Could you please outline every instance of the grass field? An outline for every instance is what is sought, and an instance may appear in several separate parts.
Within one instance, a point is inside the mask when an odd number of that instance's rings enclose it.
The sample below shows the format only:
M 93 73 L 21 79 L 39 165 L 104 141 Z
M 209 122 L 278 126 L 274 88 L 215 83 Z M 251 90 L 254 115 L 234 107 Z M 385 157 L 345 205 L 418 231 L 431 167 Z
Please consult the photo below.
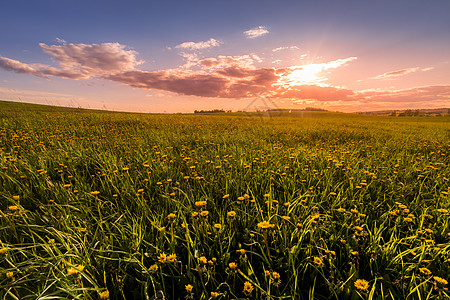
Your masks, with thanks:
M 1 102 L 0 115 L 0 299 L 188 299 L 334 299 L 445 299 L 449 297 L 450 261 L 450 185 L 450 117 L 376 117 L 325 112 L 282 114 L 268 117 L 257 114 L 191 115 L 158 115 L 114 113 L 39 107 Z

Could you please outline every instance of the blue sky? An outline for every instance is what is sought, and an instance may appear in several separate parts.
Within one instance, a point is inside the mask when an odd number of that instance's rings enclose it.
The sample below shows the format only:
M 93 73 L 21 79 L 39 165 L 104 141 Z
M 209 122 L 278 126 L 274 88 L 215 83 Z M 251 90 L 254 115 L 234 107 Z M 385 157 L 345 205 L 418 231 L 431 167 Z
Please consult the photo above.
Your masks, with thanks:
M 278 106 L 293 108 L 312 106 L 344 111 L 357 111 L 367 109 L 438 107 L 450 106 L 450 17 L 450 1 L 435 1 L 126 1 L 10 1 L 3 3 L 0 17 L 0 99 L 30 102 L 148 112 L 188 112 L 197 109 L 223 108 L 236 110 L 246 107 L 255 97 L 264 93 L 276 101 Z

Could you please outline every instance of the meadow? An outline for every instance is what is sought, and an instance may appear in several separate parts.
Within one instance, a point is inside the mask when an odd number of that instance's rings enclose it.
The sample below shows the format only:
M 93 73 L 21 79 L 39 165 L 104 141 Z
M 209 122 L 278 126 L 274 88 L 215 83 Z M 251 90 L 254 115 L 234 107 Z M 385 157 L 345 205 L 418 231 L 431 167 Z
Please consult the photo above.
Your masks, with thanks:
M 180 115 L 133 114 L 50 108 L 2 102 L 0 113 L 0 299 L 359 299 L 449 299 L 450 249 L 449 211 L 450 207 L 450 117 L 379 117 L 326 112 L 281 113 L 268 116 L 256 114 Z

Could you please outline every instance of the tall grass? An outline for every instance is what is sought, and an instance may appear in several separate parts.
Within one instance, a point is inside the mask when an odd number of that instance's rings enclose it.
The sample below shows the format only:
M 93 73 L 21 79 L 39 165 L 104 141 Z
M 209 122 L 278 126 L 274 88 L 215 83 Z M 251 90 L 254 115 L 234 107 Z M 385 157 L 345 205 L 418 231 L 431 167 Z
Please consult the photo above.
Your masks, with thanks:
M 316 112 L 306 116 L 283 115 L 269 118 L 252 115 L 222 116 L 154 115 L 30 111 L 24 112 L 9 110 L 0 115 L 0 296 L 4 299 L 147 299 L 155 298 L 188 299 L 304 299 L 313 297 L 317 299 L 442 299 L 448 296 L 446 280 L 450 271 L 449 191 L 450 123 L 448 118 L 410 118 L 370 117 Z

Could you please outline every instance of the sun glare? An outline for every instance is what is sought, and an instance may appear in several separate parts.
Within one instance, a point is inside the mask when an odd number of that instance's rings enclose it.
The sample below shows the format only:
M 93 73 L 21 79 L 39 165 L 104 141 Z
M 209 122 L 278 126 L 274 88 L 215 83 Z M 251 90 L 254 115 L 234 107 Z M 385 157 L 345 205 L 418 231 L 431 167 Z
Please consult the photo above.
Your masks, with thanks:
M 327 79 L 319 74 L 324 70 L 322 64 L 311 64 L 299 67 L 292 67 L 296 68 L 290 73 L 282 78 L 284 83 L 290 86 L 304 85 L 315 84 L 319 84 Z

